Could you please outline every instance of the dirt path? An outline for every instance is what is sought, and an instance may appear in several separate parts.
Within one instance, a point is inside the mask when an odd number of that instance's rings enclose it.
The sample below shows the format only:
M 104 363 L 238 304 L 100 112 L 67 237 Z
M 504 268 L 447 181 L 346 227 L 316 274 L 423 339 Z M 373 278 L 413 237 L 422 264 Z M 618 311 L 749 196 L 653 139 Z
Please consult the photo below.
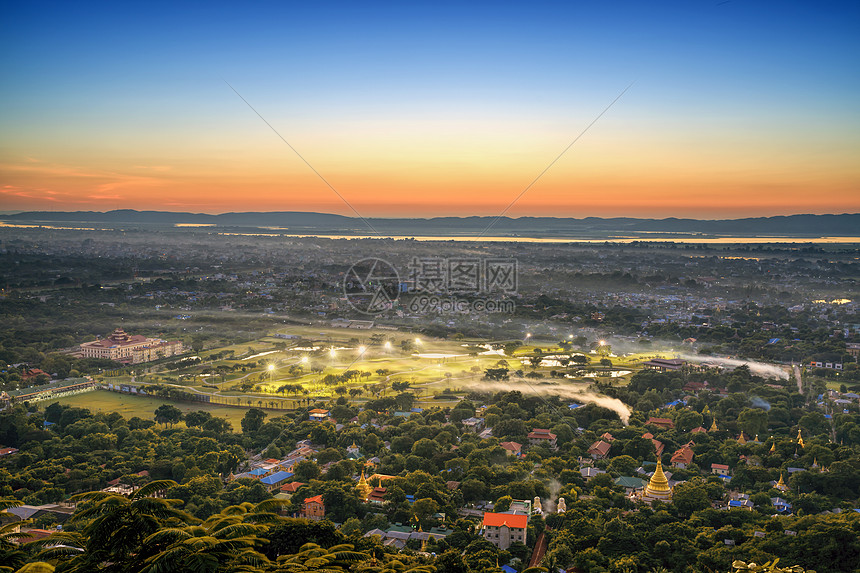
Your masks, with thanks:
M 793 367 L 794 372 L 794 376 L 796 380 L 798 388 L 798 392 L 803 396 L 803 387 L 802 380 L 801 371 L 799 366 L 795 364 Z

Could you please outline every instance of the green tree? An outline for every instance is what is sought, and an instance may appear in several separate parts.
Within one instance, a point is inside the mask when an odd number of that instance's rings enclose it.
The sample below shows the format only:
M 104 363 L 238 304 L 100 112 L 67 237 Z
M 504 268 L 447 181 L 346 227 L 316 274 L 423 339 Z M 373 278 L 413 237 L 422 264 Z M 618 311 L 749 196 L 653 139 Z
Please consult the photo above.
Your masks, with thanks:
M 156 409 L 154 413 L 155 422 L 172 425 L 178 423 L 182 418 L 182 411 L 174 406 L 166 404 L 163 404 Z
M 241 421 L 241 426 L 243 433 L 252 434 L 259 431 L 267 415 L 263 410 L 256 408 L 249 408 Z

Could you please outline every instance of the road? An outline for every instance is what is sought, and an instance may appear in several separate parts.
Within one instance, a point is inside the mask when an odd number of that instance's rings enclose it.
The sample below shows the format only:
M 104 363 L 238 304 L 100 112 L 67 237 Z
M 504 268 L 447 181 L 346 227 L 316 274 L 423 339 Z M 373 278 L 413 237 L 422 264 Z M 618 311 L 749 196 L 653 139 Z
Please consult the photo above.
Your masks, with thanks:
M 800 367 L 796 364 L 794 364 L 793 367 L 794 372 L 794 376 L 796 380 L 798 388 L 798 392 L 803 396 L 803 387 Z

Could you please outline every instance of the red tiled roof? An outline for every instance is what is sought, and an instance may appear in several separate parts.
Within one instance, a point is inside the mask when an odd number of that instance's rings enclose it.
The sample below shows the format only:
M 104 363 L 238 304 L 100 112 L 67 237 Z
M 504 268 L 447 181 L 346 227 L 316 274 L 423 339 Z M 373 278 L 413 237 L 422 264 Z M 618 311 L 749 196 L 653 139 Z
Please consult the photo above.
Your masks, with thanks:
M 649 417 L 646 424 L 654 425 L 660 427 L 674 428 L 674 423 L 671 419 L 663 418 Z
M 597 454 L 603 456 L 607 455 L 611 447 L 609 443 L 600 440 L 591 445 L 588 450 L 588 454 Z
M 323 504 L 323 500 L 322 495 L 319 495 L 308 498 L 307 497 L 304 501 L 305 504 L 312 503 L 318 503 L 322 505 Z
M 711 466 L 712 469 L 717 469 L 728 470 L 730 466 L 724 464 L 712 463 Z
M 291 482 L 286 484 L 285 484 L 280 487 L 280 491 L 286 493 L 294 493 L 297 489 L 305 484 L 302 482 Z
M 516 452 L 521 450 L 522 445 L 516 442 L 511 441 L 509 442 L 503 442 L 499 445 L 504 449 Z
M 692 461 L 694 455 L 693 450 L 685 446 L 676 451 L 673 455 L 671 459 L 671 463 L 681 463 L 690 464 Z
M 528 439 L 547 439 L 549 440 L 556 439 L 556 435 L 552 433 L 547 429 L 540 429 L 536 428 L 528 434 Z
M 489 512 L 484 514 L 483 519 L 483 525 L 485 526 L 500 527 L 504 525 L 510 528 L 526 529 L 528 520 L 527 515 L 521 514 L 514 514 L 492 513 Z

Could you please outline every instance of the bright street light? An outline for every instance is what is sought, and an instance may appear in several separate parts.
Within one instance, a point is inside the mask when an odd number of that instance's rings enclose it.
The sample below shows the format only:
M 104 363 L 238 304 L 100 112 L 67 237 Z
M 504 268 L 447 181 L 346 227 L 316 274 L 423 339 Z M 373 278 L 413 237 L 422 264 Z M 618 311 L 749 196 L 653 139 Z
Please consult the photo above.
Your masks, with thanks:
M 271 372 L 275 370 L 275 365 L 273 364 L 269 364 L 268 366 L 268 370 Z
M 359 346 L 358 349 L 359 354 L 364 354 L 366 351 L 367 350 L 365 346 Z
M 302 364 L 303 363 L 307 363 L 309 362 L 309 358 L 307 356 L 303 356 L 301 359 Z
M 385 349 L 387 350 L 391 350 L 392 346 L 391 342 L 390 341 L 386 341 L 384 345 Z

